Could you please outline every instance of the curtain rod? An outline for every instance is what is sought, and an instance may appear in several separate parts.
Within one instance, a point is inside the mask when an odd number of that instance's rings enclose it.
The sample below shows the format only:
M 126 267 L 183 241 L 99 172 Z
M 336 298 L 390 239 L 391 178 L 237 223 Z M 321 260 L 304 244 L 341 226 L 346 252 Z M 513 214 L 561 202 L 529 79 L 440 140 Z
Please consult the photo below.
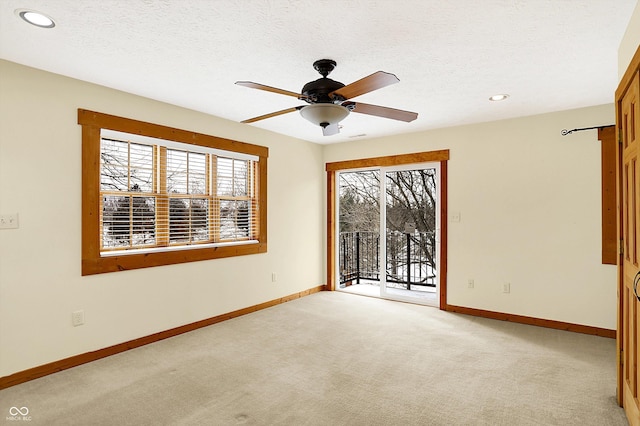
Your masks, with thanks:
M 562 129 L 561 133 L 564 137 L 565 136 L 574 132 L 579 131 L 597 129 L 602 129 L 615 126 L 615 124 L 611 124 L 613 125 L 606 125 L 598 126 L 583 128 L 578 128 L 571 130 Z

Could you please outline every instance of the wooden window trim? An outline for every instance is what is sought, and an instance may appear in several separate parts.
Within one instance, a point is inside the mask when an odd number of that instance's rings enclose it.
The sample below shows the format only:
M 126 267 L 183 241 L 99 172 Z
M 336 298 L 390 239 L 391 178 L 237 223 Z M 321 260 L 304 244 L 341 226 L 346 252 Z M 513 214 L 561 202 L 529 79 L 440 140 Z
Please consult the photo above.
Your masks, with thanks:
M 358 168 L 377 167 L 386 167 L 417 163 L 434 162 L 439 162 L 449 160 L 449 150 L 440 150 L 434 151 L 378 157 L 327 163 L 326 168 L 326 172 Z
M 82 109 L 78 109 L 78 123 L 82 128 L 82 276 L 88 275 L 204 260 L 254 254 L 267 252 L 267 168 L 268 148 L 261 146 L 173 128 Z M 257 243 L 210 247 L 104 257 L 100 256 L 100 161 L 100 129 L 106 129 L 217 149 L 259 156 L 258 166 L 258 222 L 259 230 Z

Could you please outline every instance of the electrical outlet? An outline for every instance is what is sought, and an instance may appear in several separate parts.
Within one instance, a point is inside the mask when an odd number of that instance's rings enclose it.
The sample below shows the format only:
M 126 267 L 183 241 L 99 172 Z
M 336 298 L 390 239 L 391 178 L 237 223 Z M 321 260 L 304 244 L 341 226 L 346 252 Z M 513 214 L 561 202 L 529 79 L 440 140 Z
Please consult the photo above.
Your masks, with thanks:
M 468 287 L 469 289 L 473 289 L 474 287 L 474 281 L 473 279 L 469 279 L 468 282 Z
M 510 283 L 504 283 L 503 286 L 503 293 L 510 293 Z
M 72 325 L 75 326 L 79 326 L 84 324 L 84 312 L 83 310 L 80 310 L 72 312 Z
M 0 215 L 0 229 L 17 229 L 18 227 L 18 215 L 19 214 L 16 213 L 12 214 L 6 214 Z

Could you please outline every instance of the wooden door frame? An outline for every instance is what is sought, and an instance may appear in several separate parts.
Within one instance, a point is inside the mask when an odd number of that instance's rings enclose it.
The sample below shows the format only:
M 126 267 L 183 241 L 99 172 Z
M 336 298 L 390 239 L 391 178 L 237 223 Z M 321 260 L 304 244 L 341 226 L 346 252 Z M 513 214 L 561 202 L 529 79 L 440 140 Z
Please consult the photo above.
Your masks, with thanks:
M 334 291 L 336 286 L 335 255 L 336 227 L 336 172 L 345 170 L 378 167 L 387 167 L 434 162 L 440 162 L 440 190 L 439 194 L 441 223 L 440 232 L 440 272 L 440 310 L 447 310 L 446 286 L 447 266 L 447 183 L 447 162 L 449 158 L 449 150 L 439 150 L 426 152 L 360 159 L 326 163 L 327 181 L 327 233 L 326 262 L 327 266 L 325 290 Z
M 616 356 L 617 394 L 617 401 L 620 406 L 623 406 L 623 355 L 622 351 L 624 346 L 623 338 L 624 334 L 623 306 L 624 274 L 622 246 L 623 236 L 623 224 L 622 193 L 623 189 L 622 184 L 623 173 L 622 166 L 622 100 L 637 73 L 640 72 L 640 45 L 636 51 L 617 88 L 615 94 L 616 122 L 616 138 L 618 142 L 616 146 L 617 170 L 616 176 L 617 186 L 617 223 L 618 240 L 620 244 L 617 259 L 618 263 L 617 268 L 617 296 L 618 300 L 617 309 Z

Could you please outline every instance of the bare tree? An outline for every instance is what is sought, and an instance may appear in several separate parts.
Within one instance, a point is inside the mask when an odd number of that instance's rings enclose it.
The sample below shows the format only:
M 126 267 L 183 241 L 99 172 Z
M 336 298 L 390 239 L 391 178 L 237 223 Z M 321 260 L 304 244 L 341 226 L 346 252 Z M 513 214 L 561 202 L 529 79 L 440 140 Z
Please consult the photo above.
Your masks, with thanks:
M 412 245 L 420 246 L 420 253 L 426 257 L 428 265 L 432 268 L 436 267 L 435 239 L 436 215 L 436 178 L 434 169 L 422 169 L 388 173 L 386 177 L 391 184 L 387 184 L 386 192 L 387 196 L 387 212 L 386 216 L 387 228 L 392 231 L 403 232 L 407 223 L 414 225 L 417 232 L 409 235 Z
M 360 172 L 344 173 L 340 174 L 340 197 L 339 214 L 340 232 L 351 232 L 366 231 L 379 232 L 380 219 L 379 192 L 379 177 L 377 171 L 364 171 Z

